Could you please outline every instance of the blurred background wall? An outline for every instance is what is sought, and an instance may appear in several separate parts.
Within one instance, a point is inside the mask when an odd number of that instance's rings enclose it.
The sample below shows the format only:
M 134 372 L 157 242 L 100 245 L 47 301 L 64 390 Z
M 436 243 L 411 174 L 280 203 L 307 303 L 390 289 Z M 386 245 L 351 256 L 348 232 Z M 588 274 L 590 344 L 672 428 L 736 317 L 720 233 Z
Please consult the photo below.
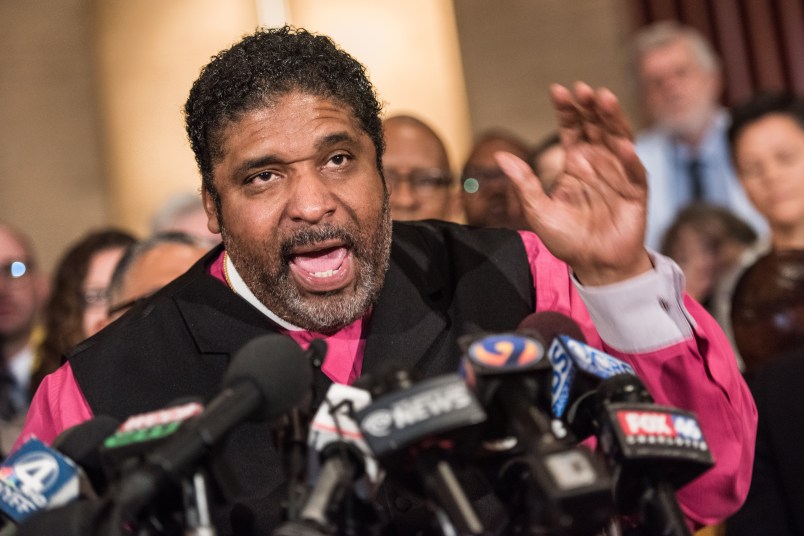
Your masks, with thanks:
M 181 109 L 191 84 L 209 58 L 261 24 L 275 25 L 287 22 L 329 35 L 366 65 L 389 114 L 412 113 L 430 122 L 445 140 L 457 171 L 475 135 L 490 127 L 506 127 L 534 143 L 555 126 L 546 93 L 549 83 L 582 80 L 614 89 L 637 125 L 641 121 L 627 70 L 626 45 L 636 26 L 661 18 L 677 18 L 701 26 L 734 61 L 727 69 L 737 84 L 725 98 L 746 96 L 757 87 L 782 84 L 801 88 L 803 45 L 804 31 L 795 33 L 802 0 L 405 0 L 81 0 L 0 1 L 0 218 L 30 232 L 48 270 L 66 246 L 90 228 L 113 224 L 142 235 L 146 233 L 151 212 L 178 191 L 198 191 L 200 179 L 184 133 Z M 772 52 L 782 63 L 773 70 L 759 52 L 772 40 Z M 727 4 L 734 8 L 721 14 L 718 6 Z M 745 21 L 764 20 L 756 29 Z M 729 28 L 742 28 L 738 38 Z

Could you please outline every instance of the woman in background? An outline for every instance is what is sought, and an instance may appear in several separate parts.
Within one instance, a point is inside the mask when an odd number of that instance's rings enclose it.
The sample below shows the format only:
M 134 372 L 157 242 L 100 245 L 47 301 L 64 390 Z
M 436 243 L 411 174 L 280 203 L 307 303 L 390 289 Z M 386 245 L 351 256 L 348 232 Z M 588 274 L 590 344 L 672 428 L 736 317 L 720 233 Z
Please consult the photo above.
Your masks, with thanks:
M 56 370 L 62 362 L 62 357 L 82 341 L 96 332 L 107 314 L 108 300 L 108 288 L 113 270 L 126 248 L 137 240 L 127 232 L 115 229 L 103 229 L 89 233 L 69 248 L 58 264 L 54 273 L 50 298 L 45 308 L 43 326 L 46 333 L 37 353 L 37 361 L 31 382 L 31 393 L 35 391 L 44 376 Z

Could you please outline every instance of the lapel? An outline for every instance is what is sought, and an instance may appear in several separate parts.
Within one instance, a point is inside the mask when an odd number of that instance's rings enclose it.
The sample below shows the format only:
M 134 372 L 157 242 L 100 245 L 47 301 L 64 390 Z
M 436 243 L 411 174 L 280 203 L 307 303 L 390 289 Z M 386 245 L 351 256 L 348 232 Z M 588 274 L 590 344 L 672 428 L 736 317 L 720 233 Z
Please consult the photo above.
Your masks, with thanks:
M 444 285 L 439 271 L 432 266 L 432 259 L 425 255 L 416 255 L 416 250 L 406 247 L 395 232 L 390 263 L 381 294 L 373 310 L 364 355 L 362 373 L 382 373 L 391 366 L 408 370 L 415 369 L 418 363 L 438 351 L 440 342 L 449 326 L 447 314 L 438 304 L 437 300 Z
M 277 326 L 261 312 L 231 290 L 228 286 L 209 274 L 207 268 L 209 260 L 217 258 L 220 250 L 216 249 L 211 255 L 203 260 L 193 269 L 186 282 L 175 294 L 175 301 L 186 326 L 200 353 L 207 354 L 210 358 L 223 357 L 227 359 L 248 341 L 258 336 L 277 330 Z M 313 384 L 312 407 L 318 407 L 332 381 L 319 369 L 315 369 L 313 375 Z
M 253 338 L 276 330 L 275 325 L 259 311 L 231 290 L 227 285 L 208 273 L 207 265 L 219 255 L 221 249 L 217 248 L 194 266 L 182 286 L 175 291 L 174 299 L 188 330 L 200 353 L 229 355 Z

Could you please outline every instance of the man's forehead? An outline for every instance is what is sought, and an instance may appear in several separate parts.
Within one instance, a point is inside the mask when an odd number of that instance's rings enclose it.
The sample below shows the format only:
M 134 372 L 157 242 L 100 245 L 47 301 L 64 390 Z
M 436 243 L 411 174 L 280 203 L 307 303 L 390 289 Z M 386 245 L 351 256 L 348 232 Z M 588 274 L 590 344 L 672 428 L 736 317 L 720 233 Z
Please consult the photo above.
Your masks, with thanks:
M 496 161 L 494 158 L 494 154 L 499 151 L 509 152 L 521 157 L 525 156 L 522 148 L 511 142 L 502 138 L 489 138 L 478 143 L 472 151 L 467 161 L 467 165 L 496 165 Z
M 224 152 L 231 138 L 245 134 L 257 135 L 266 140 L 275 140 L 285 144 L 292 142 L 302 142 L 317 143 L 332 133 L 327 130 L 338 130 L 355 139 L 368 135 L 363 129 L 351 109 L 334 99 L 296 92 L 252 108 L 242 113 L 222 126 L 221 131 L 221 148 Z M 311 129 L 311 125 L 321 127 Z
M 391 122 L 384 126 L 386 145 L 384 157 L 397 157 L 401 160 L 414 157 L 425 157 L 433 159 L 436 167 L 448 167 L 446 151 L 438 138 L 429 130 L 413 123 Z
M 5 260 L 17 259 L 30 257 L 31 251 L 26 239 L 17 232 L 6 226 L 0 225 L 0 259 Z
M 689 39 L 680 36 L 676 38 L 662 43 L 646 51 L 642 58 L 641 65 L 643 70 L 652 67 L 666 65 L 670 60 L 674 61 L 681 60 L 698 65 L 699 63 L 696 59 L 695 51 L 693 46 Z

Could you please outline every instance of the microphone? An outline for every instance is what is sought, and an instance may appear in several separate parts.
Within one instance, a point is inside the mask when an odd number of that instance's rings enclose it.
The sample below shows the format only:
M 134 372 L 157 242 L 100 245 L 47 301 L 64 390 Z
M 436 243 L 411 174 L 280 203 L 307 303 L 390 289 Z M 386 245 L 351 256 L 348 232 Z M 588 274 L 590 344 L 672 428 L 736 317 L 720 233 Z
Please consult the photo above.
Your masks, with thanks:
M 36 513 L 61 506 L 79 497 L 79 471 L 74 462 L 36 438 L 31 438 L 7 458 L 0 467 L 0 511 L 18 526 Z
M 109 480 L 104 470 L 100 452 L 103 442 L 119 427 L 119 421 L 111 416 L 101 415 L 62 431 L 53 441 L 52 447 L 71 459 L 78 466 L 81 486 L 81 495 L 90 498 L 94 498 L 105 493 L 109 485 Z
M 537 322 L 527 318 L 516 332 L 483 337 L 470 345 L 463 360 L 463 370 L 489 415 L 494 416 L 495 425 L 485 437 L 499 440 L 494 445 L 505 444 L 499 439 L 509 436 L 515 439 L 496 471 L 497 492 L 509 507 L 514 531 L 530 531 L 532 527 L 550 527 L 561 531 L 571 530 L 573 534 L 595 534 L 605 527 L 613 513 L 610 495 L 611 481 L 604 467 L 589 450 L 561 439 L 554 434 L 549 417 L 539 408 L 548 407 L 552 370 L 545 353 Z
M 112 480 L 118 480 L 130 470 L 142 462 L 147 454 L 166 442 L 185 423 L 203 412 L 203 407 L 199 401 L 193 400 L 183 403 L 179 400 L 166 408 L 129 417 L 115 432 L 104 441 L 101 452 L 107 476 Z M 171 493 L 163 492 L 155 500 L 159 505 L 158 512 L 152 512 L 148 521 L 163 528 L 167 516 L 183 507 L 184 514 L 183 521 L 185 536 L 214 534 L 209 514 L 206 470 L 199 468 L 193 475 L 182 477 L 180 490 L 171 489 Z M 180 494 L 184 500 L 180 503 L 176 500 Z
M 552 366 L 551 409 L 553 417 L 567 423 L 575 435 L 580 439 L 584 439 L 595 432 L 593 420 L 588 413 L 588 403 L 601 381 L 622 374 L 637 376 L 630 365 L 606 353 L 587 344 L 580 328 L 575 321 L 565 315 L 555 312 L 540 312 L 529 316 L 526 321 L 529 328 L 538 330 L 550 343 L 547 356 Z M 579 418 L 582 413 L 586 418 Z
M 358 423 L 371 450 L 389 474 L 429 500 L 428 504 L 435 509 L 435 515 L 445 530 L 456 530 L 461 534 L 481 534 L 484 528 L 460 484 L 449 460 L 449 455 L 466 443 L 459 436 L 470 431 L 486 420 L 486 413 L 462 379 L 456 374 L 442 375 L 411 385 L 409 376 L 401 370 L 378 382 L 382 389 L 391 391 L 374 400 L 372 404 L 356 413 Z M 393 383 L 406 388 L 394 390 L 388 388 Z
M 48 510 L 30 518 L 20 526 L 11 528 L 4 528 L 0 533 L 4 536 L 40 536 L 44 534 L 51 536 L 113 536 L 122 535 L 123 531 L 110 527 L 103 527 L 98 524 L 100 514 L 106 506 L 102 503 L 92 500 L 79 500 L 52 510 Z
M 111 434 L 104 439 L 99 452 L 102 465 L 108 480 L 117 480 L 129 468 L 133 467 L 141 461 L 147 453 L 166 442 L 168 438 L 175 434 L 182 424 L 202 413 L 203 407 L 201 403 L 197 401 L 182 402 L 176 401 L 166 408 L 131 416 Z
M 616 376 L 601 383 L 595 396 L 596 416 L 599 444 L 609 462 L 616 467 L 615 498 L 619 512 L 626 514 L 639 513 L 645 535 L 660 534 L 664 536 L 686 536 L 690 534 L 676 499 L 675 491 L 713 466 L 714 461 L 694 413 L 675 408 L 656 405 L 637 376 Z
M 373 498 L 382 479 L 382 473 L 377 462 L 373 457 L 360 429 L 354 419 L 355 412 L 371 404 L 371 394 L 367 391 L 342 384 L 332 384 L 311 423 L 308 441 L 310 457 L 308 468 L 309 478 L 314 484 L 297 519 L 293 519 L 275 532 L 275 536 L 289 536 L 303 534 L 330 534 L 334 527 L 338 527 L 337 533 L 355 534 L 360 526 L 365 526 L 372 513 L 367 501 Z M 355 509 L 360 509 L 367 515 L 355 516 Z
M 38 486 L 49 489 L 42 496 L 51 495 L 42 507 L 38 507 L 23 517 L 14 520 L 18 525 L 28 527 L 47 512 L 59 510 L 62 505 L 72 503 L 78 499 L 86 498 L 93 499 L 106 490 L 107 482 L 102 470 L 98 453 L 98 448 L 102 442 L 119 424 L 116 420 L 108 416 L 99 416 L 67 429 L 55 438 L 50 448 L 44 447 L 36 443 L 26 443 L 28 449 L 32 449 L 39 461 L 35 463 L 35 477 L 39 482 Z M 55 482 L 48 488 L 48 482 L 53 479 L 53 469 L 61 470 L 58 463 L 54 466 L 51 462 L 60 458 L 75 468 L 78 487 L 57 491 L 58 484 Z M 30 456 L 27 469 L 21 470 L 8 460 L 10 467 L 0 469 L 4 483 L 10 482 L 21 478 L 20 483 L 31 480 Z M 0 509 L 11 518 L 15 517 L 5 508 L 10 506 L 22 504 L 19 494 L 11 494 L 5 484 L 0 484 L 3 488 Z M 15 534 L 20 530 L 7 527 L 0 534 Z M 25 490 L 20 490 L 22 494 L 26 494 Z
M 673 491 L 696 477 L 714 464 L 694 414 L 679 409 L 656 405 L 647 390 L 630 365 L 588 345 L 582 340 L 568 336 L 568 332 L 578 335 L 580 331 L 574 321 L 558 313 L 540 313 L 540 331 L 554 337 L 547 355 L 553 365 L 552 409 L 554 416 L 562 418 L 578 437 L 597 436 L 599 447 L 615 474 L 614 495 L 618 512 L 622 514 L 638 514 L 646 535 L 680 536 L 689 534 Z
M 235 426 L 247 420 L 273 420 L 302 402 L 308 393 L 311 380 L 310 366 L 300 347 L 289 337 L 272 334 L 253 339 L 235 354 L 223 379 L 224 389 L 198 416 L 184 424 L 169 440 L 146 455 L 143 464 L 125 475 L 116 491 L 117 513 L 122 521 L 134 521 L 146 505 L 165 483 L 188 475 L 209 450 L 222 441 Z
M 201 412 L 203 408 L 199 402 L 189 402 L 150 412 L 131 416 L 121 425 L 114 417 L 100 416 L 65 430 L 53 441 L 53 446 L 76 462 L 81 476 L 85 472 L 91 485 L 87 485 L 86 477 L 79 480 L 82 486 L 82 497 L 94 499 L 108 491 L 111 483 L 116 481 L 126 472 L 127 468 L 135 467 L 149 451 L 162 444 L 178 429 L 181 424 Z M 87 516 L 91 506 L 72 504 L 34 516 L 27 520 L 14 534 L 90 534 L 89 524 L 96 521 L 72 519 L 71 516 Z M 194 524 L 200 524 L 198 513 L 200 509 L 196 505 L 203 504 L 205 498 L 198 493 L 199 479 L 204 476 L 197 474 L 182 482 L 186 499 L 193 499 L 192 508 L 186 508 L 185 518 L 188 529 Z M 168 511 L 179 504 L 174 499 L 159 504 L 162 510 Z M 99 507 L 94 507 L 95 516 L 99 514 Z M 159 498 L 168 498 L 168 494 L 162 494 Z

